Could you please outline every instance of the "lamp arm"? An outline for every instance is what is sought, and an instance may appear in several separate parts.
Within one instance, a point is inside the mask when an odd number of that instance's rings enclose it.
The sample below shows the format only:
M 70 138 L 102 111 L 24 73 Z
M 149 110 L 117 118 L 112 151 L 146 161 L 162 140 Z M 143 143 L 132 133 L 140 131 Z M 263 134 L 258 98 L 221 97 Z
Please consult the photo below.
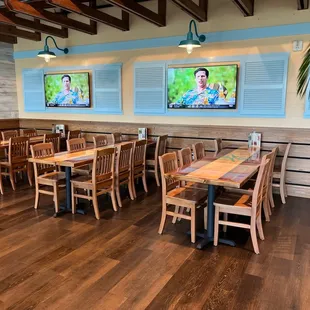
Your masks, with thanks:
M 53 40 L 51 41 L 53 41 L 55 45 L 58 50 L 64 51 L 64 49 L 59 48 L 55 40 L 52 36 L 47 36 L 45 40 L 45 45 L 47 45 L 47 41 L 49 38 Z
M 191 20 L 189 24 L 189 32 L 191 32 L 191 28 L 192 24 L 194 25 L 195 33 L 200 42 L 204 42 L 206 38 L 205 35 L 201 34 L 203 35 L 199 35 L 197 30 L 197 26 L 195 20 Z

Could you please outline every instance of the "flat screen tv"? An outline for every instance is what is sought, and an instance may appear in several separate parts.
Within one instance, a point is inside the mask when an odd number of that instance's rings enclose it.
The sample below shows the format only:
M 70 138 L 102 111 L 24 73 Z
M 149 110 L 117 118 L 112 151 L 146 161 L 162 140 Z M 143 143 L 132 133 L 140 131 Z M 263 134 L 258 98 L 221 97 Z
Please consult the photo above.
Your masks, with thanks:
M 44 78 L 45 94 L 45 101 L 47 107 L 61 107 L 84 108 L 90 108 L 90 81 L 88 72 L 79 72 L 77 73 L 69 73 L 45 74 Z
M 237 64 L 229 64 L 225 65 L 200 66 L 182 67 L 168 67 L 168 109 L 235 109 L 236 105 L 238 66 Z

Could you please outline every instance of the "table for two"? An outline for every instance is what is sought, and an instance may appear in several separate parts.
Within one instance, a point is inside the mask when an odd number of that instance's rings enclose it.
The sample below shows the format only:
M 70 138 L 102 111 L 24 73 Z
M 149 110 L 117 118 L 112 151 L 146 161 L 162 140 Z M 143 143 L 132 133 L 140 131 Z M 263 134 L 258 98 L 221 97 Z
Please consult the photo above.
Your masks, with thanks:
M 208 206 L 207 229 L 202 236 L 203 240 L 197 244 L 197 248 L 201 249 L 208 243 L 213 242 L 214 230 L 214 212 L 215 186 L 222 186 L 236 188 L 240 188 L 258 171 L 261 161 L 259 148 L 241 148 L 233 150 L 229 149 L 224 149 L 216 155 L 209 155 L 198 161 L 194 162 L 189 166 L 178 170 L 176 173 L 166 174 L 166 177 L 184 181 L 208 184 Z M 219 239 L 220 242 L 234 246 L 234 242 L 226 239 Z

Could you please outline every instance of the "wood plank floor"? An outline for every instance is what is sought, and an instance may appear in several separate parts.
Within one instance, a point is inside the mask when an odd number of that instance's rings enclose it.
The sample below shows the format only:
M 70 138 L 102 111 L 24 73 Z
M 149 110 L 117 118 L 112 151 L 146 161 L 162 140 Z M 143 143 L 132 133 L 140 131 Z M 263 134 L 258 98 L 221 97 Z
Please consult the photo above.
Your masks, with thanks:
M 161 210 L 160 191 L 152 182 L 148 195 L 140 190 L 137 201 L 131 202 L 127 199 L 122 209 L 115 214 L 108 198 L 103 201 L 104 206 L 101 211 L 102 221 L 95 220 L 92 209 L 85 215 L 75 215 L 67 214 L 58 218 L 53 218 L 53 207 L 50 197 L 44 197 L 41 201 L 41 207 L 36 212 L 33 208 L 34 190 L 25 184 L 20 184 L 17 191 L 13 193 L 10 189 L 9 184 L 5 181 L 6 193 L 0 199 L 0 309 L 179 309 L 308 309 L 310 302 L 310 213 L 309 199 L 289 197 L 286 205 L 282 207 L 280 200 L 276 197 L 277 206 L 270 223 L 264 223 L 266 241 L 259 243 L 261 254 L 256 256 L 252 250 L 249 234 L 241 229 L 228 229 L 228 236 L 238 241 L 238 246 L 234 248 L 221 245 L 216 248 L 211 246 L 202 251 L 196 250 L 186 233 L 189 227 L 185 220 L 173 225 L 169 220 L 162 236 L 157 234 Z

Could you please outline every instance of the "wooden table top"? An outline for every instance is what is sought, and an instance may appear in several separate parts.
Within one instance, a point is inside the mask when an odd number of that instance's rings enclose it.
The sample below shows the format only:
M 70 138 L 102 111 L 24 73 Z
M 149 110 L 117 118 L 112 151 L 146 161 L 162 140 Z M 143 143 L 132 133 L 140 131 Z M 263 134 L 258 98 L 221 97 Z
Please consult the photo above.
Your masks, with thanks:
M 69 167 L 73 168 L 79 166 L 83 164 L 88 164 L 93 162 L 94 155 L 96 148 L 90 147 L 85 150 L 81 151 L 73 152 L 68 152 L 68 151 L 57 153 L 53 157 L 39 158 L 29 158 L 28 161 L 33 162 L 45 164 L 55 164 L 59 166 Z M 136 140 L 129 140 L 131 141 L 126 141 L 112 145 L 105 146 L 97 149 L 101 149 L 111 147 L 115 147 L 121 144 L 130 142 L 134 142 Z M 155 144 L 157 142 L 154 140 L 148 140 L 147 143 L 149 145 Z
M 29 138 L 29 142 L 30 144 L 34 144 L 38 143 L 43 142 L 44 136 L 45 135 L 38 135 L 40 136 L 31 137 Z M 9 140 L 5 140 L 0 142 L 0 148 L 8 148 L 9 146 Z
M 166 177 L 172 177 L 179 180 L 222 186 L 241 188 L 257 171 L 260 165 L 261 160 L 260 155 L 260 148 L 240 148 L 235 150 L 227 149 L 223 150 L 216 156 L 209 155 L 198 161 L 194 162 L 189 166 L 179 170 L 175 173 L 171 174 L 166 174 Z

